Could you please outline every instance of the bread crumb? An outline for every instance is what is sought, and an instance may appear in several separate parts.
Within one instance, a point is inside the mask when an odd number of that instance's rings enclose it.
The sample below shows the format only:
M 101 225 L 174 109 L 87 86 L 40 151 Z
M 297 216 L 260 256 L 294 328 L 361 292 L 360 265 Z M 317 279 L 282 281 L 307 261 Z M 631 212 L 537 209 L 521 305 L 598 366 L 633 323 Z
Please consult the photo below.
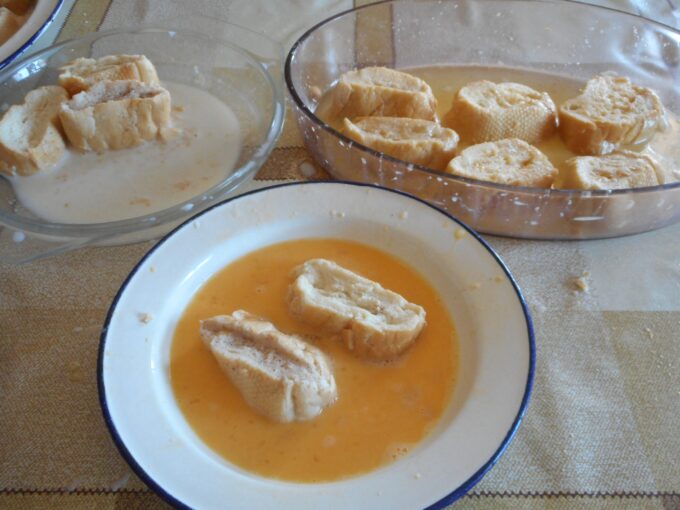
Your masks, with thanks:
M 460 240 L 464 238 L 465 236 L 465 232 L 464 230 L 459 228 L 455 231 L 454 236 L 456 240 Z
M 309 97 L 312 99 L 318 99 L 321 97 L 322 93 L 321 89 L 317 86 L 311 86 L 309 89 Z
M 156 270 L 155 266 L 150 266 L 149 269 L 150 273 L 151 271 L 152 273 L 156 271 Z
M 172 108 L 172 109 L 174 112 L 178 112 L 180 113 L 185 111 L 185 110 L 184 106 L 178 105 L 174 105 Z
M 418 472 L 414 474 L 414 478 L 417 480 L 421 479 L 422 476 L 421 473 Z
M 399 214 L 399 218 L 402 220 L 404 220 L 408 218 L 408 211 L 403 211 Z
M 469 288 L 473 290 L 477 290 L 477 289 L 481 288 L 481 283 L 479 282 L 474 282 L 469 285 Z
M 494 277 L 494 281 L 498 283 L 500 283 L 504 281 L 504 278 L 502 276 L 498 276 L 498 275 Z
M 652 331 L 649 327 L 645 327 L 644 330 L 649 338 L 650 340 L 654 338 L 654 335 Z
M 578 292 L 582 292 L 587 293 L 589 290 L 589 285 L 587 279 L 590 273 L 585 270 L 581 276 L 573 279 L 573 284 Z
M 145 313 L 139 313 L 138 316 L 139 321 L 145 324 L 148 324 L 153 318 L 151 314 L 147 313 L 143 312 Z
M 333 210 L 331 210 L 331 215 L 334 217 L 339 218 L 343 218 L 345 217 L 345 213 L 341 211 Z

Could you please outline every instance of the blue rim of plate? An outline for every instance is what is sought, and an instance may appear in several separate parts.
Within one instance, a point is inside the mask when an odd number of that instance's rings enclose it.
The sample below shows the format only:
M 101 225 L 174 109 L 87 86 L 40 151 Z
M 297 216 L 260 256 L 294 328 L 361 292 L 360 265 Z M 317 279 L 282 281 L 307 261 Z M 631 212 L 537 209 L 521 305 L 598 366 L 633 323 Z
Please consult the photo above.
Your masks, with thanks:
M 32 46 L 36 39 L 42 35 L 42 34 L 54 20 L 63 4 L 64 0 L 57 0 L 54 8 L 41 26 L 22 46 L 0 63 L 0 71 L 15 61 L 18 57 Z
M 284 183 L 257 189 L 232 197 L 212 206 L 185 221 L 163 237 L 145 254 L 129 273 L 115 296 L 107 313 L 100 337 L 97 366 L 97 380 L 99 400 L 105 422 L 114 442 L 120 453 L 135 473 L 139 477 L 165 501 L 177 508 L 193 510 L 190 506 L 177 499 L 155 481 L 138 463 L 129 451 L 119 434 L 109 412 L 103 378 L 104 353 L 109 325 L 118 303 L 129 283 L 136 274 L 143 263 L 172 236 L 186 225 L 215 209 L 240 198 L 275 189 L 293 186 L 320 185 L 343 185 L 373 188 L 403 196 L 420 202 L 458 224 L 477 240 L 491 255 L 504 272 L 511 284 L 522 307 L 528 332 L 529 354 L 529 367 L 524 394 L 517 414 L 503 441 L 488 461 L 466 481 L 454 489 L 450 494 L 426 507 L 427 510 L 442 509 L 459 499 L 472 489 L 497 462 L 509 445 L 518 429 L 527 409 L 532 391 L 535 371 L 536 353 L 535 338 L 532 319 L 525 299 L 516 281 L 500 257 L 478 233 L 448 213 L 419 198 L 404 192 L 372 184 L 336 180 L 334 181 L 313 181 Z

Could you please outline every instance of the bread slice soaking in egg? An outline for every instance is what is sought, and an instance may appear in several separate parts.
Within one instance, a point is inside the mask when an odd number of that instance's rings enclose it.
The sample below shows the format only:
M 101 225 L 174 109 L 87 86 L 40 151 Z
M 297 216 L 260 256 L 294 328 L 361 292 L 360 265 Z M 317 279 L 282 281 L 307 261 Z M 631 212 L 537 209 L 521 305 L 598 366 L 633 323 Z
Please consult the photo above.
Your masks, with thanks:
M 289 289 L 288 302 L 290 313 L 304 322 L 318 327 L 320 331 L 333 334 L 338 334 L 347 347 L 360 357 L 380 361 L 391 360 L 403 353 L 416 339 L 425 325 L 426 311 L 420 306 L 410 302 L 400 295 L 384 288 L 378 283 L 354 273 L 331 261 L 324 259 L 311 259 L 293 270 L 296 277 Z
M 269 419 L 278 422 L 287 422 L 309 420 L 321 414 L 326 407 L 333 404 L 337 398 L 337 388 L 330 363 L 321 351 L 298 337 L 281 333 L 271 322 L 239 309 L 230 315 L 218 316 L 201 321 L 200 332 L 205 345 L 209 347 L 224 373 L 238 389 L 250 407 Z

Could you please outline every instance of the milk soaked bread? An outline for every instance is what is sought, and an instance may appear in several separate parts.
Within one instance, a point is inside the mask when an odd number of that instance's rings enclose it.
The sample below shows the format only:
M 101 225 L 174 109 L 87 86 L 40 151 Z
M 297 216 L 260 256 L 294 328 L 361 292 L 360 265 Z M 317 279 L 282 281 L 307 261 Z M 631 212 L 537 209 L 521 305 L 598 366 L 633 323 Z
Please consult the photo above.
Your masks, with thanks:
M 517 138 L 532 144 L 537 143 L 553 134 L 557 127 L 556 105 L 547 93 L 537 91 L 525 85 L 510 82 L 496 83 L 484 80 L 471 83 L 463 87 L 456 93 L 450 110 L 444 117 L 442 124 L 457 131 L 465 143 L 473 144 L 510 138 Z
M 442 171 L 449 161 L 454 157 L 459 138 L 455 131 L 445 128 L 434 122 L 421 119 L 416 119 L 396 117 L 360 117 L 353 122 L 345 117 L 342 132 L 347 136 L 371 148 L 402 160 Z
M 0 9 L 0 44 L 2 44 L 12 37 L 22 24 L 22 19 L 9 9 L 3 6 Z
M 137 81 L 151 85 L 158 85 L 159 81 L 156 69 L 145 55 L 110 55 L 98 59 L 86 58 L 79 58 L 60 68 L 59 83 L 72 95 L 88 90 L 96 83 L 104 81 L 124 81 L 128 80 Z
M 551 186 L 557 175 L 558 171 L 544 154 L 536 148 L 522 140 L 516 139 L 507 139 L 494 142 L 489 142 L 468 147 L 449 163 L 446 169 L 448 173 L 464 177 L 508 185 L 547 188 Z
M 365 116 L 406 117 L 436 121 L 436 100 L 430 86 L 424 81 L 412 75 L 383 67 L 368 67 L 362 69 L 350 71 L 342 75 L 330 94 L 329 100 L 320 105 L 316 112 L 319 117 L 326 120 L 346 117 L 352 119 Z
M 317 416 L 337 399 L 337 388 L 330 364 L 321 351 L 297 337 L 282 333 L 270 322 L 239 309 L 229 316 L 218 316 L 201 321 L 200 332 L 205 345 L 209 347 L 223 371 L 240 392 L 248 404 L 260 414 L 273 421 L 284 422 L 308 420 Z
M 634 85 L 628 78 L 620 76 L 598 76 L 588 81 L 581 95 L 567 101 L 559 107 L 559 132 L 562 139 L 570 150 L 577 154 L 586 155 L 601 155 L 611 153 L 621 145 L 636 144 L 649 141 L 664 124 L 664 108 L 658 96 L 650 89 Z
M 426 311 L 418 305 L 409 302 L 398 294 L 384 288 L 379 284 L 346 269 L 331 261 L 323 259 L 311 259 L 294 269 L 295 280 L 289 287 L 288 304 L 291 314 L 304 322 L 315 326 L 325 333 L 338 334 L 349 349 L 360 357 L 373 360 L 391 360 L 400 355 L 415 341 L 425 324 Z
M 58 86 L 44 86 L 29 92 L 26 96 L 23 104 L 11 106 L 0 121 L 0 171 L 7 174 L 29 175 L 55 164 L 59 161 L 65 151 L 65 144 L 60 131 L 58 115 L 62 104 L 68 97 L 65 90 Z
M 561 187 L 567 189 L 599 190 L 622 189 L 639 187 L 654 186 L 665 183 L 664 170 L 655 159 L 648 155 L 630 151 L 622 151 L 613 154 L 601 156 L 583 156 L 572 158 L 566 161 L 560 175 Z
M 150 85 L 135 81 L 106 81 L 97 83 L 88 90 L 77 94 L 69 101 L 63 104 L 59 116 L 69 142 L 79 151 L 94 151 L 101 152 L 112 149 L 121 149 L 135 146 L 157 137 L 163 128 L 168 126 L 170 122 L 171 103 L 169 91 L 157 85 Z

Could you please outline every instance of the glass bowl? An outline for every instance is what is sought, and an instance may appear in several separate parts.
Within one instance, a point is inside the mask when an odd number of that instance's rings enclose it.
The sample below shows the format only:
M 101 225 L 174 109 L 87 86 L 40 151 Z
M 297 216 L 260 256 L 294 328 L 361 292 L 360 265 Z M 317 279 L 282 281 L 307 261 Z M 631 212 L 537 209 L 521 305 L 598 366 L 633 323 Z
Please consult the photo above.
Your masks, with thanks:
M 280 68 L 284 53 L 280 45 L 239 27 L 227 27 L 218 38 L 187 30 L 160 28 L 146 28 L 100 32 L 56 45 L 34 54 L 0 72 L 0 92 L 4 106 L 21 103 L 26 93 L 39 86 L 57 83 L 58 68 L 77 57 L 99 57 L 112 54 L 144 54 L 154 63 L 161 81 L 168 80 L 193 86 L 208 92 L 223 102 L 232 110 L 239 122 L 240 140 L 239 154 L 232 171 L 220 182 L 196 196 L 167 208 L 133 218 L 100 223 L 75 224 L 46 221 L 25 208 L 17 198 L 9 179 L 0 176 L 0 261 L 25 262 L 85 245 L 130 243 L 159 237 L 188 217 L 221 200 L 242 183 L 253 177 L 269 155 L 282 129 L 285 107 Z M 257 38 L 257 54 L 242 47 L 243 41 L 250 42 Z
M 345 71 L 370 66 L 397 68 L 450 65 L 471 65 L 557 74 L 583 83 L 599 73 L 612 71 L 629 77 L 634 83 L 655 89 L 668 111 L 680 116 L 680 33 L 665 25 L 611 9 L 565 1 L 499 0 L 395 0 L 354 9 L 325 20 L 305 33 L 292 48 L 285 63 L 285 80 L 292 97 L 295 115 L 306 145 L 319 164 L 337 178 L 374 183 L 412 193 L 437 205 L 481 232 L 505 236 L 541 239 L 583 239 L 612 237 L 648 231 L 680 220 L 680 182 L 651 187 L 602 191 L 582 191 L 509 186 L 458 177 L 390 157 L 347 138 L 314 115 L 320 97 Z

